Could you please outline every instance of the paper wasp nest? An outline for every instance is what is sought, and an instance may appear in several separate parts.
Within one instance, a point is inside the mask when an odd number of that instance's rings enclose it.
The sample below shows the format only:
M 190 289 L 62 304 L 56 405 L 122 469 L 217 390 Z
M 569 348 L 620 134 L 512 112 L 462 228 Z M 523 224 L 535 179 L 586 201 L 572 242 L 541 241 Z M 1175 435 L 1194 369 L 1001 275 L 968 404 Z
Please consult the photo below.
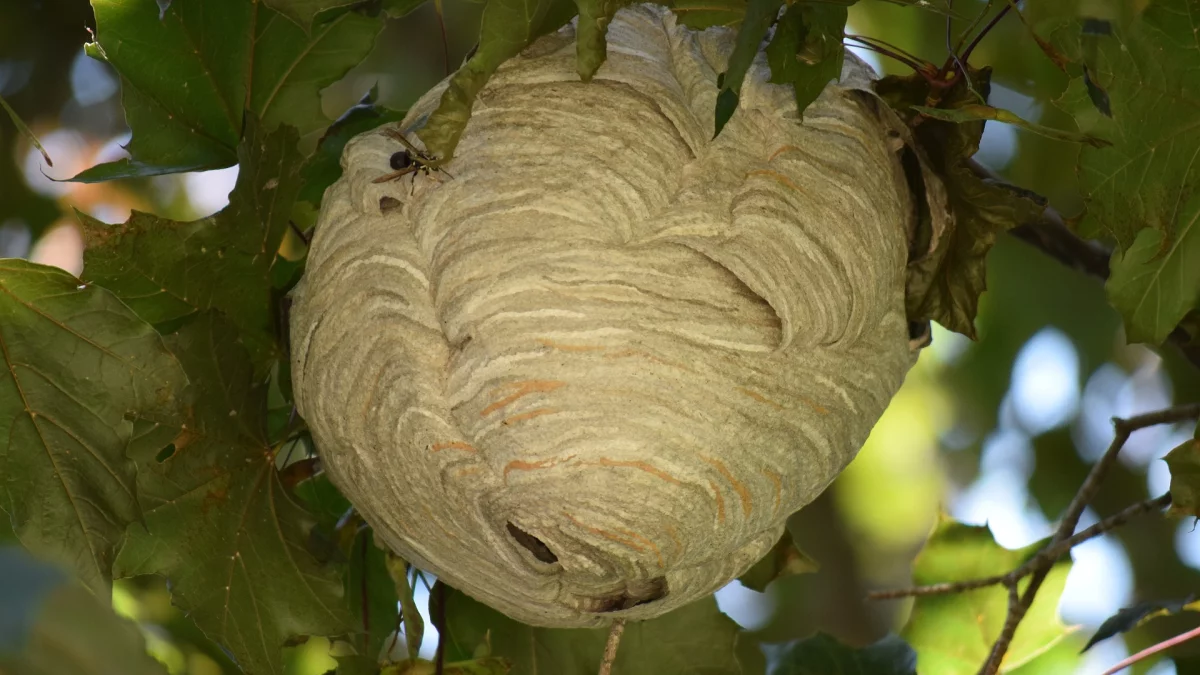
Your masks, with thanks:
M 648 5 L 621 10 L 609 28 L 608 60 L 590 84 L 577 76 L 572 28 L 544 38 L 501 68 L 478 98 L 454 159 L 439 170 L 377 183 L 402 145 L 379 129 L 352 140 L 343 156 L 344 177 L 328 190 L 291 319 L 295 394 L 329 474 L 383 541 L 408 560 L 516 619 L 546 626 L 601 626 L 615 618 L 648 619 L 711 593 L 747 569 L 777 542 L 788 516 L 815 498 L 852 459 L 915 359 L 904 311 L 904 281 L 913 206 L 900 161 L 873 109 L 841 86 L 830 85 L 799 121 L 790 88 L 771 84 L 762 54 L 747 78 L 738 111 L 713 141 L 716 82 L 734 42 L 731 30 L 696 32 L 677 24 L 670 11 Z M 437 104 L 441 87 L 424 96 L 402 127 L 409 137 Z M 864 84 L 870 70 L 848 55 L 843 81 Z

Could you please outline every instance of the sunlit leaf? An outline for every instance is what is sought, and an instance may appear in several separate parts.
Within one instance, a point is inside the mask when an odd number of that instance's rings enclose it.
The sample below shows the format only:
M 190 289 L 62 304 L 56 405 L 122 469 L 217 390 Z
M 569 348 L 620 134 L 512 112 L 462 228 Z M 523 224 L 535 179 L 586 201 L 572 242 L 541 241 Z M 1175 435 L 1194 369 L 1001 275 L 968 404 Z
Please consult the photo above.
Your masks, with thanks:
M 179 222 L 136 211 L 125 224 L 107 225 L 82 214 L 87 244 L 84 278 L 114 292 L 142 318 L 155 325 L 168 324 L 209 308 L 220 309 L 236 324 L 257 366 L 263 370 L 282 348 L 275 341 L 270 272 L 290 217 L 292 205 L 299 192 L 302 161 L 297 151 L 295 131 L 286 126 L 265 137 L 251 119 L 239 151 L 242 167 L 228 207 L 214 216 L 191 222 Z
M 173 455 L 143 467 L 136 479 L 145 514 L 145 526 L 134 525 L 114 567 L 120 575 L 162 574 L 170 580 L 173 600 L 208 635 L 226 648 L 243 669 L 256 675 L 282 674 L 281 650 L 286 639 L 301 635 L 341 635 L 354 630 L 339 578 L 309 555 L 305 545 L 313 519 L 285 493 L 275 470 L 273 450 L 265 440 L 265 387 L 253 368 L 231 325 L 209 311 L 167 339 L 191 380 L 185 428 L 175 441 Z
M 508 59 L 516 55 L 538 37 L 559 28 L 572 17 L 574 5 L 567 0 L 488 0 L 482 14 L 479 45 L 469 60 L 452 76 L 436 110 L 418 133 L 428 149 L 441 158 L 451 157 L 471 115 L 471 108 L 476 97 L 499 66 Z M 569 14 L 553 11 L 556 4 L 572 8 Z M 557 17 L 548 22 L 547 17 Z
M 746 587 L 762 593 L 770 583 L 778 579 L 796 575 L 816 572 L 820 565 L 796 546 L 789 532 L 785 530 L 784 534 L 776 544 L 765 556 L 738 579 Z
M 1005 622 L 1009 592 L 1002 586 L 997 585 L 969 591 L 917 597 L 902 635 L 918 653 L 918 671 L 948 675 L 973 675 L 986 659 Z M 1018 567 L 1037 552 L 1042 542 L 1020 550 L 1004 549 L 994 542 L 988 528 L 965 525 L 943 518 L 914 563 L 913 580 L 916 585 L 964 581 L 1006 573 Z M 1020 667 L 1051 648 L 1071 632 L 1057 617 L 1057 606 L 1072 563 L 1065 561 L 1055 565 L 1045 580 L 1016 634 L 1001 665 L 1001 673 Z M 1019 584 L 1022 591 L 1027 584 L 1027 578 Z
M 865 648 L 857 649 L 844 645 L 825 633 L 819 633 L 809 638 L 794 641 L 780 647 L 772 646 L 774 667 L 770 671 L 770 675 L 916 675 L 917 655 L 910 646 L 897 636 L 889 636 Z
M 133 137 L 128 147 L 132 158 L 90 168 L 73 180 L 92 182 L 124 177 L 221 168 L 235 164 L 246 110 L 253 113 L 269 131 L 284 123 L 298 129 L 302 137 L 330 123 L 321 110 L 320 90 L 339 79 L 368 54 L 382 22 L 355 12 L 343 12 L 306 30 L 269 7 L 243 0 L 212 0 L 172 3 L 161 18 L 154 0 L 94 0 L 98 42 L 89 45 L 88 53 L 109 62 L 121 76 L 125 112 Z
M 62 270 L 18 260 L 0 260 L 0 503 L 22 544 L 36 553 L 65 565 L 101 595 L 109 591 L 112 562 L 127 525 L 141 517 L 134 489 L 135 470 L 128 454 L 168 443 L 179 426 L 176 397 L 187 382 L 181 367 L 155 331 L 108 291 L 81 282 Z
M 548 629 L 521 624 L 457 591 L 447 588 L 445 602 L 447 658 L 466 659 L 474 656 L 475 648 L 490 641 L 492 655 L 508 659 L 513 665 L 511 675 L 532 675 L 546 673 L 558 675 L 593 675 L 598 671 L 608 633 L 608 629 Z M 734 653 L 738 630 L 734 622 L 719 611 L 713 597 L 686 605 L 654 620 L 627 623 L 612 672 L 685 673 L 697 675 L 739 675 L 742 671 Z
M 0 672 L 20 674 L 106 675 L 112 673 L 127 675 L 165 675 L 166 669 L 146 652 L 145 640 L 135 624 L 114 614 L 110 603 L 79 585 L 58 569 L 36 560 L 19 547 L 0 547 L 0 620 Z
M 773 38 L 766 51 L 771 71 L 771 82 L 794 86 L 797 107 L 800 114 L 819 96 L 829 82 L 838 78 L 841 73 L 844 53 L 843 34 L 847 18 L 847 8 L 836 4 L 816 3 L 797 3 L 789 6 L 777 27 Z
M 1172 499 L 1170 514 L 1178 516 L 1186 516 L 1200 518 L 1200 426 L 1196 437 L 1185 441 L 1171 451 L 1164 457 L 1171 474 L 1170 491 Z

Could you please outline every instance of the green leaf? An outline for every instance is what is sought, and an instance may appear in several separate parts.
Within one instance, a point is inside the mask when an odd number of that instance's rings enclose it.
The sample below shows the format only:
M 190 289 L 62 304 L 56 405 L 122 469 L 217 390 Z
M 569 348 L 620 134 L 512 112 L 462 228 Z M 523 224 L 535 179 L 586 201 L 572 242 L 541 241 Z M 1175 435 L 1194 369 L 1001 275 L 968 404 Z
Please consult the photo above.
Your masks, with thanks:
M 1164 241 L 1164 232 L 1149 227 L 1142 229 L 1126 251 L 1114 251 L 1111 264 L 1111 273 L 1106 285 L 1110 301 L 1121 313 L 1125 321 L 1127 337 L 1130 342 L 1162 343 L 1189 311 L 1200 308 L 1200 192 L 1196 192 L 1182 207 L 1178 229 L 1173 239 Z
M 1196 601 L 1194 593 L 1184 598 L 1176 600 L 1139 603 L 1131 607 L 1122 608 L 1114 615 L 1105 620 L 1084 646 L 1083 651 L 1087 651 L 1093 645 L 1118 634 L 1127 632 L 1155 618 L 1187 611 L 1200 611 L 1200 602 Z
M 255 372 L 231 325 L 209 311 L 168 339 L 192 382 L 185 429 L 175 443 L 175 453 L 160 462 L 142 465 L 137 478 L 139 497 L 145 510 L 145 527 L 134 525 L 115 565 L 120 575 L 162 574 L 170 580 L 173 602 L 190 616 L 203 631 L 228 650 L 244 670 L 256 675 L 283 674 L 281 651 L 284 641 L 299 635 L 341 635 L 354 630 L 338 576 L 318 564 L 304 548 L 312 518 L 286 494 L 275 471 L 273 450 L 265 441 L 266 384 Z
M 672 2 L 663 3 L 672 8 L 681 24 L 695 30 L 702 30 L 715 26 L 723 26 L 730 27 L 735 26 L 741 22 L 746 14 L 747 0 L 676 0 Z
M 1113 239 L 1120 257 L 1115 259 L 1114 280 L 1108 286 L 1110 301 L 1123 314 L 1131 340 L 1160 342 L 1188 309 L 1195 308 L 1199 282 L 1194 271 L 1200 240 L 1195 223 L 1200 217 L 1200 173 L 1193 159 L 1200 153 L 1200 103 L 1200 41 L 1196 33 L 1198 21 L 1192 0 L 1156 0 L 1147 6 L 1139 21 L 1113 21 L 1106 25 L 1110 35 L 1084 30 L 1093 24 L 1073 22 L 1056 32 L 1053 39 L 1071 56 L 1088 64 L 1085 76 L 1075 78 L 1057 104 L 1074 117 L 1081 132 L 1109 138 L 1114 144 L 1105 149 L 1083 148 L 1079 160 L 1079 182 L 1086 199 L 1087 213 L 1078 228 L 1083 237 Z M 1108 99 L 1109 115 L 1098 110 L 1094 101 L 1098 90 Z
M 746 587 L 762 593 L 770 583 L 778 579 L 796 575 L 816 572 L 820 568 L 818 563 L 796 547 L 789 532 L 785 530 L 781 538 L 767 554 L 738 579 Z
M 391 18 L 402 18 L 427 2 L 429 0 L 383 0 L 382 8 L 386 15 Z
M 419 610 L 415 603 L 413 590 L 408 577 L 410 566 L 406 561 L 393 553 L 388 552 L 385 556 L 385 566 L 394 587 L 395 595 L 400 603 L 407 648 L 410 660 L 417 660 L 425 629 L 424 622 Z
M 570 19 L 569 15 L 547 22 L 547 16 L 559 16 L 550 12 L 556 4 L 566 4 L 559 0 L 488 0 L 482 14 L 479 44 L 473 56 L 452 76 L 436 110 L 418 133 L 421 139 L 432 153 L 444 159 L 450 159 L 470 117 L 473 102 L 490 77 L 503 62 L 516 55 L 538 37 L 559 28 Z
M 366 656 L 374 660 L 378 658 L 383 647 L 397 627 L 397 593 L 386 563 L 386 552 L 375 544 L 371 529 L 361 529 L 355 538 L 348 567 L 345 585 L 351 614 L 355 617 L 360 635 L 354 639 L 354 645 Z
M 316 206 L 320 204 L 325 190 L 342 175 L 341 158 L 346 143 L 355 136 L 388 123 L 403 121 L 406 111 L 395 111 L 375 104 L 378 87 L 374 87 L 355 105 L 344 112 L 325 132 L 319 141 L 315 152 L 303 169 L 303 184 L 299 198 Z
M 475 648 L 490 641 L 492 655 L 505 658 L 514 665 L 510 675 L 531 675 L 545 673 L 560 675 L 594 675 L 598 670 L 607 638 L 608 629 L 548 629 L 521 624 L 457 591 L 447 588 L 445 603 L 447 658 L 466 659 L 474 656 Z M 627 623 L 613 669 L 613 673 L 687 673 L 691 675 L 739 675 L 742 671 L 734 653 L 738 632 L 737 625 L 717 609 L 716 600 L 711 597 L 687 605 L 653 620 Z
M 1172 499 L 1170 510 L 1171 515 L 1200 518 L 1200 427 L 1197 428 L 1198 437 L 1187 440 L 1172 450 L 1164 457 L 1171 474 L 1170 492 Z
M 361 2 L 361 0 L 264 0 L 266 5 L 287 17 L 305 30 L 308 31 L 316 15 L 327 10 L 347 7 Z
M 735 45 L 720 81 L 722 90 L 718 97 L 716 108 L 714 137 L 718 134 L 733 115 L 743 81 L 758 52 L 762 41 L 775 19 L 784 0 L 748 0 L 744 17 L 736 37 Z
M 107 61 L 118 71 L 122 82 L 124 107 L 133 138 L 128 148 L 132 158 L 91 168 L 72 179 L 83 182 L 226 167 L 235 164 L 246 111 L 252 112 L 269 131 L 282 124 L 293 126 L 303 136 L 329 124 L 321 109 L 320 90 L 336 81 L 368 54 L 383 23 L 355 12 L 343 12 L 306 30 L 272 9 L 246 0 L 212 0 L 172 3 L 161 18 L 154 0 L 93 0 L 98 27 L 98 42 L 89 46 L 89 54 Z
M 577 59 L 577 69 L 582 80 L 589 81 L 606 59 L 606 33 L 610 22 L 617 11 L 630 4 L 634 0 L 575 0 L 579 15 L 576 33 Z
M 844 57 L 843 35 L 848 13 L 845 6 L 822 3 L 797 3 L 789 6 L 778 25 L 774 36 L 766 51 L 771 70 L 771 83 L 793 84 L 799 115 L 820 95 L 829 82 L 840 77 Z
M 62 270 L 18 260 L 0 260 L 0 503 L 22 544 L 37 554 L 65 565 L 101 595 L 109 593 L 112 561 L 128 524 L 141 518 L 134 489 L 135 469 L 127 454 L 167 444 L 179 428 L 175 398 L 187 383 L 182 368 L 154 331 L 108 291 L 82 283 Z
M 1074 143 L 1082 143 L 1100 148 L 1112 145 L 1108 141 L 1088 135 L 1050 128 L 1027 121 L 1010 111 L 980 104 L 968 104 L 952 109 L 933 108 L 925 106 L 912 106 L 914 110 L 934 119 L 957 123 L 990 120 L 1013 125 L 1047 138 Z
M 270 274 L 300 187 L 301 158 L 296 149 L 296 132 L 285 126 L 265 137 L 250 117 L 246 137 L 239 149 L 241 169 L 228 207 L 214 216 L 191 222 L 172 221 L 136 211 L 125 224 L 111 226 L 80 214 L 86 232 L 85 279 L 112 291 L 149 324 L 174 326 L 181 318 L 209 309 L 220 309 L 236 324 L 257 367 L 262 371 L 282 352 L 275 340 Z
M 772 662 L 776 664 L 770 671 L 770 675 L 916 675 L 917 655 L 910 646 L 897 636 L 890 635 L 865 648 L 855 649 L 842 644 L 832 637 L 824 633 L 818 633 L 812 637 L 787 643 L 776 654 Z
M 19 133 L 26 137 L 29 141 L 41 154 L 44 160 L 48 166 L 53 166 L 53 162 L 45 149 L 36 136 L 5 100 L 1 95 L 0 98 L 0 105 L 8 115 Z
M 0 623 L 6 630 L 0 632 L 0 671 L 15 673 L 56 673 L 75 675 L 103 675 L 114 673 L 125 675 L 166 675 L 166 669 L 147 654 L 144 638 L 136 625 L 116 615 L 109 604 L 74 582 L 59 570 L 36 560 L 21 548 L 0 547 L 0 612 Z
M 1008 602 L 1006 588 L 998 585 L 959 593 L 917 597 L 902 635 L 918 653 L 918 671 L 947 675 L 973 674 L 986 659 L 1005 622 Z M 972 580 L 1009 572 L 1033 556 L 1045 542 L 1040 542 L 1019 550 L 1004 549 L 994 542 L 988 528 L 964 525 L 943 517 L 914 563 L 914 584 L 921 585 Z M 1001 665 L 1001 673 L 1015 669 L 1050 649 L 1071 632 L 1057 617 L 1057 607 L 1071 564 L 1065 561 L 1055 565 L 1046 578 L 1017 632 Z M 1027 578 L 1018 585 L 1022 593 L 1027 584 Z

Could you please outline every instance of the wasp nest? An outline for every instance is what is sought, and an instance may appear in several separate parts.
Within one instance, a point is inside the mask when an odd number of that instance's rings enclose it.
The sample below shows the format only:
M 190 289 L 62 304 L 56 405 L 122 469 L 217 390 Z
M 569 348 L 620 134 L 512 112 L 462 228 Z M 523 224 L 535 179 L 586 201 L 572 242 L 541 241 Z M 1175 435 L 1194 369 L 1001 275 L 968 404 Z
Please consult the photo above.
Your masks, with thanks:
M 734 43 L 730 30 L 690 31 L 660 7 L 622 9 L 608 29 L 608 60 L 589 84 L 578 80 L 572 28 L 544 38 L 500 69 L 479 96 L 453 162 L 380 183 L 396 167 L 419 158 L 383 129 L 357 137 L 345 149 L 343 178 L 328 190 L 292 316 L 294 390 L 328 472 L 381 539 L 405 558 L 518 620 L 544 626 L 600 626 L 617 618 L 648 619 L 711 593 L 750 567 L 778 541 L 787 517 L 816 497 L 852 459 L 915 359 L 904 311 L 904 277 L 914 205 L 896 151 L 875 111 L 850 89 L 864 86 L 870 70 L 848 55 L 841 84 L 831 84 L 800 120 L 790 88 L 772 84 L 761 53 L 741 92 L 740 106 L 719 137 L 713 138 L 716 83 Z M 438 103 L 439 87 L 415 106 L 402 128 L 412 133 Z

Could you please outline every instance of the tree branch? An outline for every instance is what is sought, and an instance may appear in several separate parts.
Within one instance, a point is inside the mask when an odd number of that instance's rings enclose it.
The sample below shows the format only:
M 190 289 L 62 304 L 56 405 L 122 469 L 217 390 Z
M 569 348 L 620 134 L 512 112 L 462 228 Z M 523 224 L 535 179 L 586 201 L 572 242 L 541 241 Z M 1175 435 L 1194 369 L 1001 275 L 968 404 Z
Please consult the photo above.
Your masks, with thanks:
M 1140 429 L 1156 425 L 1200 418 L 1200 402 L 1174 407 L 1125 419 L 1114 419 L 1115 433 L 1114 439 L 1101 459 L 1094 465 L 1070 504 L 1050 544 L 1052 548 L 1070 539 L 1084 510 L 1094 497 L 1120 451 L 1132 433 Z M 987 660 L 979 671 L 980 675 L 995 675 L 1019 625 L 1032 603 L 1038 590 L 1053 565 L 1052 561 L 1034 570 L 1030 575 L 1028 586 L 1018 602 L 1010 605 L 1004 626 Z
M 958 582 L 951 582 L 899 589 L 873 592 L 867 595 L 868 600 L 882 600 L 959 593 L 989 586 L 1002 585 L 1014 587 L 1019 580 L 1043 567 L 1051 567 L 1074 547 L 1124 524 L 1133 517 L 1169 506 L 1172 497 L 1168 494 L 1136 503 L 1056 544 L 1049 543 L 1034 556 L 1019 567 L 1005 574 Z
M 1009 231 L 1011 235 L 1031 245 L 1064 265 L 1101 281 L 1106 281 L 1110 274 L 1111 249 L 1097 242 L 1082 239 L 1069 229 L 1061 215 L 1051 207 L 1047 207 L 1036 220 L 1020 224 Z M 1193 340 L 1184 329 L 1176 328 L 1168 337 L 1167 341 L 1175 345 L 1186 359 L 1200 370 L 1200 345 L 1191 344 Z M 968 166 L 976 175 L 991 184 L 998 185 L 1017 192 L 1032 194 L 1028 190 L 1012 185 L 988 168 L 974 160 L 968 160 Z
M 1105 453 L 1089 472 L 1070 503 L 1057 530 L 1048 543 L 1035 555 L 1017 568 L 1005 574 L 971 580 L 872 593 L 867 598 L 875 600 L 957 593 L 1000 584 L 1007 589 L 1009 599 L 1005 623 L 978 675 L 995 675 L 1021 622 L 1032 604 L 1040 587 L 1055 564 L 1075 546 L 1124 524 L 1133 517 L 1168 506 L 1172 501 L 1169 493 L 1134 504 L 1076 533 L 1075 529 L 1082 514 L 1092 500 L 1123 447 L 1133 433 L 1144 428 L 1200 418 L 1200 403 L 1190 403 L 1127 418 L 1114 418 L 1114 438 Z M 1022 594 L 1019 588 L 1019 583 L 1028 576 L 1029 581 Z

